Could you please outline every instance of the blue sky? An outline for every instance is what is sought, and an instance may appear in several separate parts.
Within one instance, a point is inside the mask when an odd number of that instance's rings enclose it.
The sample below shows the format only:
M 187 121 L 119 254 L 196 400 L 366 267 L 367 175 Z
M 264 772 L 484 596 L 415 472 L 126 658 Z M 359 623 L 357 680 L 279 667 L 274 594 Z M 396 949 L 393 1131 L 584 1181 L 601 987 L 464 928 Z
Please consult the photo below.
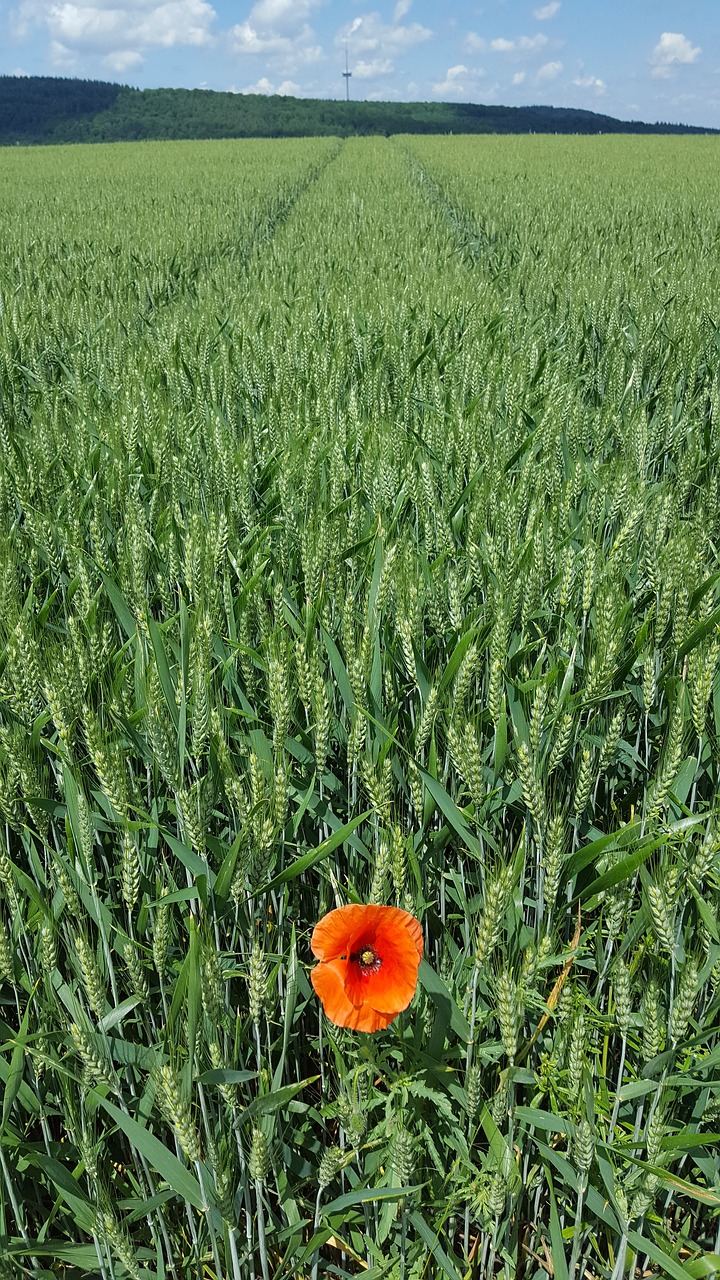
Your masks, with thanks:
M 443 100 L 510 104 L 547 103 L 559 106 L 580 106 L 628 119 L 662 120 L 720 127 L 720 0 L 457 0 L 227 0 L 0 0 L 0 73 L 69 75 L 120 81 L 142 87 L 203 87 L 240 92 L 276 92 L 327 98 L 344 96 L 344 48 L 347 40 L 351 97 L 364 99 Z

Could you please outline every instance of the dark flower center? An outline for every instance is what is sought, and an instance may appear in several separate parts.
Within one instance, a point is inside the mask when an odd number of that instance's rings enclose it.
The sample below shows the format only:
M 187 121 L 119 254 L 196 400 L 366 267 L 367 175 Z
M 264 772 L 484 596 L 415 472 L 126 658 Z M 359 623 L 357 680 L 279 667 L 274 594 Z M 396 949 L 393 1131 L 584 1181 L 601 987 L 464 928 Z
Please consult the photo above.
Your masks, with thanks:
M 369 944 L 363 944 L 350 957 L 351 961 L 357 963 L 362 975 L 367 975 L 378 971 L 382 964 L 382 960 L 373 946 Z

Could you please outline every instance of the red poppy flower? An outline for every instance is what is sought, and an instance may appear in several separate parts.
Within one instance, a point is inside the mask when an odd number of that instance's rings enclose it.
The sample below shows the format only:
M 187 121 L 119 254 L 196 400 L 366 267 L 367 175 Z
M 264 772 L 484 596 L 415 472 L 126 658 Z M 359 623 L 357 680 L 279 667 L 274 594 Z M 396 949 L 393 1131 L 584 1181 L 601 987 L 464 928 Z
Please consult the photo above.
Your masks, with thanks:
M 420 922 L 406 911 L 394 907 L 353 904 L 329 912 L 316 925 L 311 938 L 311 951 L 320 962 L 311 973 L 311 981 L 329 1019 L 337 1025 L 365 1032 L 372 1032 L 388 1026 L 398 1014 L 408 1006 L 415 992 L 419 967 L 423 952 L 423 937 Z

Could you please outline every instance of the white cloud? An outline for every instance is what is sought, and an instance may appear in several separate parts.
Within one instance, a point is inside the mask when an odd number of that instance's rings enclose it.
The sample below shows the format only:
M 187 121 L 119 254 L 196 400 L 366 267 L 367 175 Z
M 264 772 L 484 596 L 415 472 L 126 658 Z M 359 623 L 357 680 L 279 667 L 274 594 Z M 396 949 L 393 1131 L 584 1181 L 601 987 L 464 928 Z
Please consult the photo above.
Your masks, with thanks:
M 585 77 L 577 77 L 570 82 L 577 87 L 587 89 L 593 89 L 599 95 L 605 94 L 606 88 L 606 83 L 601 79 L 594 76 L 589 76 Z
M 689 40 L 681 33 L 663 32 L 651 55 L 650 61 L 653 66 L 652 74 L 656 77 L 665 78 L 671 76 L 671 69 L 674 64 L 689 64 L 694 62 L 701 52 L 701 46 L 693 46 Z
M 335 40 L 336 46 L 342 46 L 347 39 L 351 57 L 369 53 L 391 56 L 432 38 L 432 31 L 416 22 L 405 24 L 401 22 L 385 23 L 378 12 L 372 12 L 356 17 L 352 22 L 341 29 Z
M 516 39 L 498 38 L 490 41 L 490 48 L 492 52 L 512 54 L 526 54 L 533 53 L 544 47 L 548 42 L 548 38 L 542 33 L 538 33 L 532 37 L 522 36 Z
M 463 64 L 458 64 L 447 69 L 444 79 L 431 85 L 431 89 L 434 96 L 444 99 L 453 98 L 466 100 L 474 95 L 478 90 L 477 82 L 485 76 L 485 71 L 481 68 L 469 68 Z
M 262 77 L 254 84 L 246 86 L 238 91 L 242 94 L 263 94 L 268 95 L 273 93 L 273 85 L 267 77 Z
M 555 60 L 547 63 L 540 67 L 536 76 L 536 82 L 541 83 L 546 83 L 555 79 L 561 73 L 563 66 L 561 61 Z
M 201 46 L 211 43 L 216 12 L 208 0 L 166 0 L 165 4 L 152 0 L 126 0 L 125 4 L 112 0 L 66 0 L 62 3 L 52 0 L 23 0 L 14 17 L 16 31 L 23 36 L 33 27 L 44 28 L 50 37 L 50 55 L 55 66 L 72 67 L 82 55 L 100 56 L 107 67 L 118 73 L 143 62 L 143 52 L 152 48 L 168 48 L 182 45 Z
M 142 54 L 137 51 L 129 50 L 118 50 L 106 56 L 103 60 L 104 64 L 112 71 L 118 74 L 122 74 L 131 68 L 140 65 L 144 62 L 144 58 Z
M 368 61 L 361 59 L 353 65 L 352 73 L 353 78 L 366 79 L 371 79 L 379 76 L 388 74 L 394 71 L 394 64 L 392 59 L 384 58 L 376 58 Z
M 487 41 L 476 33 L 471 31 L 467 35 L 464 42 L 465 48 L 472 53 L 482 53 L 486 51 L 487 47 Z
M 522 84 L 526 77 L 526 71 L 519 71 L 514 74 L 512 78 L 512 84 L 515 86 Z
M 412 0 L 398 0 L 394 7 L 392 20 L 394 25 L 400 23 L 409 11 L 412 5 Z
M 230 30 L 230 35 L 233 51 L 244 54 L 264 54 L 284 52 L 291 52 L 293 43 L 289 38 L 274 34 L 263 34 L 248 21 L 235 25 Z
M 59 70 L 63 70 L 70 71 L 75 69 L 77 65 L 77 58 L 75 52 L 58 41 L 52 40 L 50 44 L 50 61 L 53 67 Z
M 229 34 L 232 51 L 241 55 L 283 58 L 290 64 L 318 61 L 322 56 L 322 49 L 315 42 L 315 34 L 308 20 L 313 9 L 317 7 L 321 0 L 256 0 L 246 19 L 231 28 Z
M 370 101 L 401 101 L 403 96 L 400 90 L 393 88 L 385 88 L 368 93 L 365 100 Z
M 263 29 L 270 28 L 274 31 L 285 31 L 292 33 L 306 21 L 314 7 L 318 6 L 319 0 L 257 0 L 250 12 L 250 23 Z
M 295 94 L 300 90 L 300 85 L 290 80 L 284 80 L 278 86 L 274 86 L 272 82 L 266 77 L 261 77 L 255 84 L 247 86 L 239 91 L 242 94 L 256 94 L 269 95 L 274 94 L 282 96 Z
M 550 0 L 550 2 L 541 7 L 534 10 L 533 14 L 536 20 L 541 21 L 552 19 L 557 14 L 561 7 L 560 0 Z
M 501 55 L 511 62 L 522 62 L 539 54 L 548 44 L 548 38 L 544 33 L 539 32 L 531 36 L 524 35 L 515 38 L 497 37 L 488 41 L 473 31 L 469 31 L 465 37 L 464 46 L 469 53 L 484 53 L 488 51 Z M 514 83 L 522 82 L 515 79 Z
M 323 53 L 321 46 L 312 43 L 314 33 L 308 24 L 304 24 L 294 37 L 266 31 L 259 31 L 248 22 L 234 26 L 229 33 L 232 51 L 242 55 L 261 55 L 267 57 L 281 57 L 294 63 L 319 61 Z
M 468 69 L 464 64 L 459 64 L 447 69 L 446 75 L 444 80 L 433 84 L 432 89 L 433 93 L 440 96 L 464 91 L 459 81 L 459 77 L 468 75 Z

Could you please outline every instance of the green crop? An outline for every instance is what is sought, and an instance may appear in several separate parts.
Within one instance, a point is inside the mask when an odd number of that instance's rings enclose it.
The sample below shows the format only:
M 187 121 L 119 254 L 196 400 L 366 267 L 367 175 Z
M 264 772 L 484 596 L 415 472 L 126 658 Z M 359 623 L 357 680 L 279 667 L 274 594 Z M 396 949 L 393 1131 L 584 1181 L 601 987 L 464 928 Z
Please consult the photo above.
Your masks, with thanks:
M 720 828 L 718 821 L 720 710 L 720 367 L 717 143 L 714 139 L 410 138 L 124 145 L 0 151 L 0 1078 L 0 1264 L 12 1276 L 237 1280 L 363 1274 L 371 1278 L 666 1275 L 688 1280 L 720 1271 Z M 415 1001 L 386 1031 L 367 1037 L 329 1024 L 309 982 L 311 928 L 325 911 L 351 901 L 399 904 L 423 921 L 426 947 Z

